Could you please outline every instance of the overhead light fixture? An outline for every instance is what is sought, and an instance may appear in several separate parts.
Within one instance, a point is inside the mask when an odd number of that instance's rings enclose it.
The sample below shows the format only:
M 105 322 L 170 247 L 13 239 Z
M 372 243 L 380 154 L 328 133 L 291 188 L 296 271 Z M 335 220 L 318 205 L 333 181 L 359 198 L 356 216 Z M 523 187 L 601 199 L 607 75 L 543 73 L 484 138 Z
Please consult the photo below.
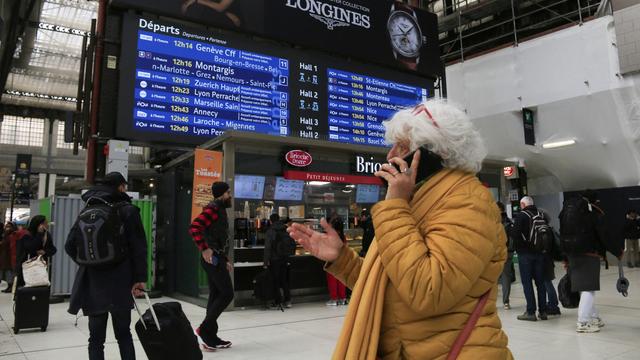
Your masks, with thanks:
M 565 140 L 553 142 L 543 143 L 542 146 L 545 149 L 550 149 L 564 147 L 574 145 L 577 141 L 573 139 L 568 139 L 570 140 Z
M 356 188 L 356 185 L 351 184 L 346 186 L 348 188 L 353 188 L 351 189 Z
M 345 193 L 352 193 L 353 191 L 352 189 L 346 188 L 347 189 L 343 189 L 342 192 Z
M 308 185 L 313 186 L 324 186 L 330 184 L 330 182 L 318 181 L 312 181 L 308 182 Z

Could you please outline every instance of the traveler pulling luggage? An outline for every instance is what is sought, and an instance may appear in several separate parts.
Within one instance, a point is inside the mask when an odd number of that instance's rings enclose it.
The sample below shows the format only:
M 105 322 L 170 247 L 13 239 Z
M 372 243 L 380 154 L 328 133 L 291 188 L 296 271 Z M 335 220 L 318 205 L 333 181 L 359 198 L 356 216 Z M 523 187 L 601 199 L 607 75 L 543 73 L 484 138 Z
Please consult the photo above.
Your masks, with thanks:
M 172 360 L 176 359 L 187 360 L 201 360 L 203 357 L 199 347 L 197 338 L 191 325 L 178 302 L 172 302 L 160 303 L 152 305 L 146 291 L 144 295 L 149 308 L 143 315 L 134 300 L 136 310 L 140 316 L 140 320 L 135 324 L 135 329 L 139 339 L 149 360 Z
M 39 287 L 20 287 L 15 289 L 14 318 L 15 320 L 13 329 L 15 334 L 18 334 L 21 329 L 30 329 L 39 328 L 43 333 L 47 329 L 49 318 L 49 310 L 50 286 L 41 286 Z

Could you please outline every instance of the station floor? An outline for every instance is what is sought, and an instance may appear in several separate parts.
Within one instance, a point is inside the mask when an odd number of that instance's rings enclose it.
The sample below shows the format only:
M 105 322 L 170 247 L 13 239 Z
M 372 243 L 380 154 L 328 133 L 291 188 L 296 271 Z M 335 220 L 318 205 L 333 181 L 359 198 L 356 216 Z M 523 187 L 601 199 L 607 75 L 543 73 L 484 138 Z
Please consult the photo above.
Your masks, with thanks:
M 599 334 L 579 334 L 575 333 L 576 310 L 563 310 L 563 316 L 546 321 L 524 322 L 516 320 L 516 316 L 524 311 L 525 304 L 521 285 L 515 284 L 512 290 L 512 311 L 499 310 L 504 328 L 509 337 L 510 347 L 516 359 L 570 359 L 593 360 L 597 359 L 634 360 L 640 359 L 640 269 L 629 269 L 625 274 L 631 283 L 629 298 L 625 298 L 618 294 L 615 288 L 617 277 L 617 267 L 602 271 L 601 282 L 602 291 L 597 294 L 596 302 L 606 325 Z M 204 359 L 281 359 L 329 359 L 340 330 L 346 307 L 328 307 L 321 303 L 300 304 L 293 307 L 283 313 L 278 311 L 244 310 L 225 312 L 221 318 L 221 337 L 233 341 L 233 348 L 205 354 Z M 25 331 L 16 336 L 10 329 L 13 324 L 12 304 L 9 294 L 0 294 L 0 360 L 74 360 L 87 359 L 88 324 L 86 318 L 81 318 L 77 327 L 73 326 L 76 318 L 66 313 L 67 304 L 51 304 L 50 324 L 46 333 Z M 204 309 L 184 303 L 185 312 L 194 327 L 203 319 Z M 109 329 L 106 347 L 106 359 L 119 359 L 117 344 Z M 138 359 L 146 359 L 140 343 L 135 340 Z M 171 299 L 163 298 L 154 301 L 167 301 Z M 137 321 L 137 313 L 132 316 Z

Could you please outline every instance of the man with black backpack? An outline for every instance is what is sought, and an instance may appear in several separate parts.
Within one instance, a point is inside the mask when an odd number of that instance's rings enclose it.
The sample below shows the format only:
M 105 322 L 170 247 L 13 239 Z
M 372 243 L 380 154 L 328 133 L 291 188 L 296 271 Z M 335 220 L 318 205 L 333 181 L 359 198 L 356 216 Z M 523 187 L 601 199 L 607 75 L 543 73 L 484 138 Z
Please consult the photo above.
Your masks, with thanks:
M 514 224 L 512 234 L 515 240 L 515 247 L 518 257 L 521 278 L 527 305 L 525 313 L 518 316 L 518 320 L 529 321 L 537 321 L 536 312 L 536 300 L 532 282 L 535 281 L 537 292 L 537 306 L 540 320 L 547 320 L 547 300 L 545 284 L 545 243 L 549 239 L 544 239 L 545 223 L 548 228 L 548 222 L 544 214 L 537 209 L 532 198 L 527 195 L 521 199 L 520 203 L 521 211 L 514 216 Z
M 579 333 L 590 333 L 599 332 L 604 325 L 595 306 L 595 293 L 600 290 L 600 274 L 601 260 L 608 251 L 622 260 L 623 252 L 621 247 L 613 241 L 607 239 L 603 222 L 605 213 L 600 207 L 595 191 L 586 190 L 581 195 L 566 199 L 559 217 L 560 223 L 560 242 L 562 250 L 568 257 L 569 266 L 568 271 L 571 283 L 571 292 L 580 292 L 580 300 L 576 330 Z
M 68 312 L 76 316 L 81 308 L 83 314 L 89 317 L 89 360 L 103 360 L 108 317 L 111 313 L 114 332 L 119 345 L 121 360 L 135 360 L 135 351 L 130 331 L 131 311 L 134 305 L 132 295 L 139 296 L 144 290 L 147 277 L 147 249 L 146 238 L 138 207 L 131 204 L 131 199 L 126 193 L 127 180 L 119 173 L 113 172 L 106 175 L 105 178 L 81 197 L 87 203 L 71 230 L 65 245 L 66 252 L 79 266 L 72 291 Z
M 288 273 L 289 257 L 295 253 L 296 245 L 295 241 L 289 236 L 286 225 L 280 219 L 279 214 L 270 215 L 271 227 L 267 230 L 266 235 L 264 258 L 264 265 L 270 272 L 273 280 L 274 298 L 274 302 L 271 307 L 277 309 L 283 307 L 292 308 L 291 301 L 289 278 Z M 279 290 L 282 289 L 283 295 Z

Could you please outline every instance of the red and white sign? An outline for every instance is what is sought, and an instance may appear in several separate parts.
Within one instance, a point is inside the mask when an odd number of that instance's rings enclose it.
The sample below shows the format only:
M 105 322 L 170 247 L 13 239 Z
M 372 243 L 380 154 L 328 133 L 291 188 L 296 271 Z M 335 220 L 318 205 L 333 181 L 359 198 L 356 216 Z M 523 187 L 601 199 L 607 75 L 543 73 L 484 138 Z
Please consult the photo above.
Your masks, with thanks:
M 515 166 L 509 166 L 503 168 L 503 172 L 504 176 L 508 178 L 514 175 L 515 171 L 516 171 Z
M 291 165 L 297 167 L 306 167 L 312 164 L 313 160 L 311 155 L 305 151 L 299 150 L 292 150 L 287 153 L 285 157 L 287 162 Z
M 327 173 L 297 171 L 296 171 L 284 171 L 284 178 L 288 180 L 317 181 L 336 183 L 357 184 L 382 185 L 384 184 L 379 178 L 370 176 L 363 176 Z

